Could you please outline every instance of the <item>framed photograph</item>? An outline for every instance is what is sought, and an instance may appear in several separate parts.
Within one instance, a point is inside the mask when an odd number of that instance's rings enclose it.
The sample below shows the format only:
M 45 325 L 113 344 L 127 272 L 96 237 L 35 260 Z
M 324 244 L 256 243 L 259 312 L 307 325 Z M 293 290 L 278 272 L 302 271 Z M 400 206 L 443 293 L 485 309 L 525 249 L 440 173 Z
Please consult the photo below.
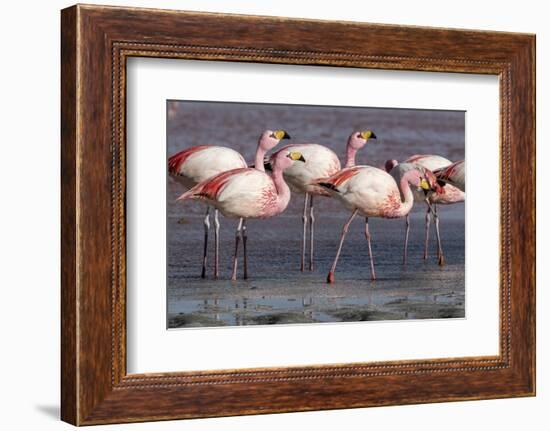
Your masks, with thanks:
M 62 420 L 82 425 L 528 396 L 535 395 L 535 35 L 81 5 L 62 10 L 62 347 Z

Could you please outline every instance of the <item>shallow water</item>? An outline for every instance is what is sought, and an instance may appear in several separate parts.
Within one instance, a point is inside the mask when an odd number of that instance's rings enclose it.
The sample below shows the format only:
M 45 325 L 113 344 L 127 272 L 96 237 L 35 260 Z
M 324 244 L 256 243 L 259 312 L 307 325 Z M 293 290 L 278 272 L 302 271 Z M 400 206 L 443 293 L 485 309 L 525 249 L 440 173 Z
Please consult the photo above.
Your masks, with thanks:
M 206 280 L 200 279 L 204 205 L 194 202 L 174 203 L 182 190 L 180 185 L 168 179 L 167 214 L 168 255 L 167 284 L 168 327 L 173 328 L 292 323 L 387 320 L 464 317 L 464 205 L 440 206 L 442 238 L 447 265 L 440 267 L 436 263 L 434 238 L 432 234 L 429 261 L 423 261 L 424 205 L 417 205 L 411 214 L 411 234 L 409 242 L 409 262 L 405 267 L 401 263 L 405 220 L 369 219 L 377 279 L 371 282 L 363 219 L 356 218 L 348 234 L 338 265 L 335 284 L 327 285 L 325 280 L 335 254 L 342 226 L 349 215 L 337 202 L 327 198 L 316 198 L 315 271 L 303 273 L 299 272 L 303 195 L 294 195 L 285 214 L 266 220 L 248 220 L 249 280 L 229 281 L 236 221 L 221 218 L 221 280 L 212 280 L 212 266 Z M 168 129 L 168 155 L 192 145 L 211 143 L 228 145 L 240 151 L 248 160 L 252 159 L 258 135 L 265 128 L 285 128 L 293 138 L 291 142 L 316 142 L 333 148 L 339 154 L 343 153 L 347 137 L 352 130 L 372 128 L 379 139 L 359 153 L 358 162 L 379 165 L 389 158 L 403 159 L 413 154 L 436 153 L 453 160 L 464 158 L 464 116 L 462 112 L 373 109 L 292 107 L 276 105 L 180 103 L 170 111 Z M 209 259 L 213 263 L 213 236 L 212 232 Z

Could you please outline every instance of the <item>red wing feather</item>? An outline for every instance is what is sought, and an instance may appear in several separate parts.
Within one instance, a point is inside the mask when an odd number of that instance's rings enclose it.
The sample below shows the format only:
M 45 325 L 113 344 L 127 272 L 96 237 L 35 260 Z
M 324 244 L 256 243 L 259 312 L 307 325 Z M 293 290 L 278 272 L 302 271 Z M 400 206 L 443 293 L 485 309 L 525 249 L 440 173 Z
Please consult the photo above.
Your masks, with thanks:
M 438 179 L 445 180 L 449 180 L 454 173 L 457 166 L 462 161 L 457 161 L 448 166 L 445 167 L 434 171 L 434 173 Z
M 356 175 L 359 170 L 359 167 L 352 167 L 341 170 L 330 177 L 325 181 L 323 181 L 332 184 L 335 188 L 343 184 L 355 175 Z
M 198 145 L 179 152 L 171 156 L 168 160 L 168 169 L 170 174 L 177 175 L 180 173 L 180 169 L 181 167 L 188 157 L 195 153 L 203 150 L 209 147 L 209 145 Z
M 201 183 L 194 188 L 195 189 L 193 195 L 206 198 L 210 200 L 214 200 L 217 198 L 218 194 L 231 178 L 235 174 L 252 169 L 250 168 L 238 168 L 227 171 L 221 173 Z
M 339 192 L 338 187 L 343 184 L 356 174 L 360 169 L 357 167 L 351 167 L 340 170 L 331 176 L 326 178 L 321 178 L 317 180 L 312 184 L 334 191 Z

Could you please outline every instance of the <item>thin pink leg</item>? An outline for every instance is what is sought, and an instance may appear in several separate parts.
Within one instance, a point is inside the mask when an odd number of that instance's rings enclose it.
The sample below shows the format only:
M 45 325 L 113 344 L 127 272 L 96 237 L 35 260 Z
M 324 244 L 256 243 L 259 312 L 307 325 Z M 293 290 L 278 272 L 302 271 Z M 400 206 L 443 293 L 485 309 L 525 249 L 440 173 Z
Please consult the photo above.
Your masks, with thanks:
M 407 255 L 408 245 L 410 226 L 410 221 L 409 214 L 407 214 L 405 220 L 405 226 L 406 228 L 405 233 L 405 237 L 403 255 L 403 265 L 406 265 L 407 261 Z
M 203 256 L 202 263 L 201 278 L 206 278 L 207 255 L 208 243 L 208 237 L 210 226 L 210 217 L 209 215 L 210 207 L 207 206 L 205 217 L 203 221 L 204 227 L 204 239 Z
M 305 268 L 305 261 L 306 247 L 307 225 L 307 211 L 309 195 L 308 193 L 305 193 L 304 207 L 303 212 L 302 218 L 303 224 L 303 232 L 302 241 L 301 258 L 300 271 L 304 272 Z
M 327 277 L 327 283 L 334 283 L 334 275 L 336 267 L 345 237 L 348 231 L 350 225 L 353 220 L 357 214 L 358 210 L 355 209 L 343 227 L 339 244 L 336 256 L 330 271 Z
M 238 250 L 241 234 L 241 232 L 243 221 L 242 217 L 241 219 L 240 217 L 236 232 L 235 239 L 235 247 L 233 261 L 233 267 L 231 279 L 232 281 L 236 281 L 237 277 L 238 254 Z
M 220 228 L 219 217 L 219 213 L 218 209 L 215 209 L 214 216 L 214 226 L 215 244 L 214 267 L 214 278 L 217 279 L 219 278 L 219 232 Z
M 246 219 L 243 219 L 241 233 L 243 241 L 243 252 L 244 256 L 243 260 L 244 278 L 245 280 L 248 279 L 248 269 L 247 248 L 247 242 L 246 223 Z
M 314 245 L 314 228 L 315 220 L 313 202 L 313 195 L 311 195 L 310 198 L 310 211 L 309 215 L 310 223 L 310 252 L 309 267 L 309 271 L 313 271 L 313 267 Z
M 365 238 L 367 239 L 370 262 L 371 276 L 372 280 L 376 280 L 374 265 L 371 246 L 371 236 L 369 230 L 368 221 L 368 217 L 366 217 L 365 220 Z
M 441 267 L 445 265 L 445 261 L 443 253 L 442 245 L 441 241 L 439 225 L 439 217 L 437 213 L 437 208 L 435 204 L 434 205 L 433 209 L 436 234 L 437 241 L 438 257 L 438 263 Z
M 428 260 L 428 252 L 429 238 L 429 234 L 431 219 L 431 209 L 428 205 L 425 216 L 425 234 L 424 255 L 424 260 Z

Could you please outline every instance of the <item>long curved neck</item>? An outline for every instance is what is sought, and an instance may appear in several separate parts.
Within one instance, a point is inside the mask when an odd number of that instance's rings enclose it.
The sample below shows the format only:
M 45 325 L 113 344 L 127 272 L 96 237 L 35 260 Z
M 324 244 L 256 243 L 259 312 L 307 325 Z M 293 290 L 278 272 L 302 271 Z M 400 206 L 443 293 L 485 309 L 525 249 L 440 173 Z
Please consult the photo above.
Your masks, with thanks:
M 255 163 L 254 167 L 258 170 L 265 172 L 264 162 L 264 158 L 267 151 L 265 149 L 262 143 L 262 142 L 261 138 L 258 144 L 255 156 Z
M 346 167 L 352 167 L 356 165 L 356 155 L 359 149 L 360 149 L 367 143 L 357 138 L 355 134 L 352 134 L 348 139 L 346 150 Z
M 283 177 L 283 173 L 281 169 L 275 166 L 272 174 L 272 178 L 277 192 L 277 200 L 278 212 L 281 212 L 285 210 L 290 200 L 291 194 L 290 190 Z
M 356 162 L 355 161 L 357 150 L 356 148 L 352 147 L 352 145 L 348 142 L 346 154 L 346 163 L 345 167 L 351 167 L 355 166 Z
M 399 182 L 399 188 L 401 195 L 404 198 L 401 202 L 401 206 L 396 210 L 395 217 L 401 217 L 407 215 L 413 207 L 414 197 L 411 189 L 410 182 L 409 182 L 413 175 L 418 175 L 419 174 L 416 170 L 412 170 L 405 173 L 402 177 Z

